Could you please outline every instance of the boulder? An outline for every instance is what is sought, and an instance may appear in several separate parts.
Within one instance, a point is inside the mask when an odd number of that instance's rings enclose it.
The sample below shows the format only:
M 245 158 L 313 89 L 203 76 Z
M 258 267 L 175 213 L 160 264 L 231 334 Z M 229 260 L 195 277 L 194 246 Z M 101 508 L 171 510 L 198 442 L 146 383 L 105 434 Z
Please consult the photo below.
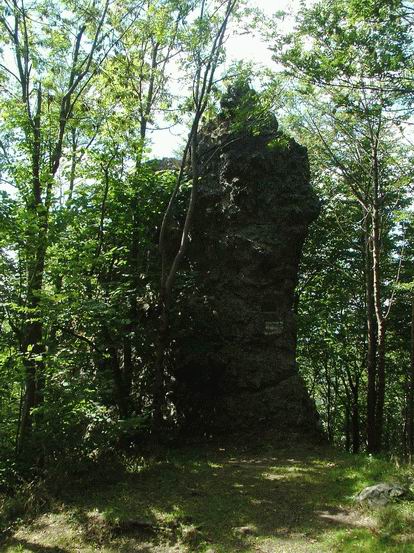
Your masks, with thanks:
M 395 500 L 401 499 L 407 494 L 407 490 L 398 484 L 379 483 L 365 488 L 356 496 L 356 500 L 360 503 L 372 506 L 383 506 Z

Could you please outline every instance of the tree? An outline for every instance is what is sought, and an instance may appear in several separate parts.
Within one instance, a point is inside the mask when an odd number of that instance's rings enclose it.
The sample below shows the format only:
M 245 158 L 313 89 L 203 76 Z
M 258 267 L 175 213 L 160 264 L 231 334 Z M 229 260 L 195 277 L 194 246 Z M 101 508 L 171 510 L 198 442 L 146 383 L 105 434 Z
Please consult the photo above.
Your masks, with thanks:
M 4 173 L 14 180 L 24 202 L 25 212 L 23 226 L 24 239 L 23 264 L 26 280 L 20 307 L 24 309 L 25 316 L 18 331 L 21 352 L 25 369 L 25 390 L 20 422 L 19 449 L 24 447 L 29 438 L 33 421 L 32 410 L 42 403 L 45 374 L 45 349 L 42 313 L 42 297 L 49 239 L 50 214 L 54 199 L 54 189 L 66 141 L 68 126 L 100 65 L 108 52 L 110 38 L 105 26 L 108 17 L 109 1 L 100 5 L 85 3 L 79 13 L 73 14 L 68 4 L 66 16 L 60 16 L 60 8 L 48 2 L 38 2 L 28 8 L 23 1 L 7 0 L 0 13 L 0 21 L 6 46 L 3 52 L 2 77 L 12 77 L 2 96 L 3 132 L 7 137 L 11 154 Z M 46 9 L 49 15 L 47 27 L 40 22 Z
M 291 76 L 300 74 L 302 98 L 306 103 L 307 109 L 300 108 L 305 127 L 325 159 L 317 158 L 347 189 L 346 196 L 350 195 L 359 206 L 364 225 L 366 298 L 365 305 L 366 310 L 368 397 L 367 404 L 368 449 L 372 452 L 381 450 L 382 442 L 386 380 L 386 340 L 387 322 L 395 297 L 394 293 L 385 293 L 385 266 L 387 262 L 387 245 L 396 226 L 395 213 L 404 205 L 409 166 L 401 163 L 403 146 L 396 147 L 394 143 L 401 140 L 400 126 L 406 116 L 399 108 L 400 91 L 389 83 L 396 83 L 396 74 L 403 78 L 409 65 L 412 40 L 410 28 L 404 16 L 405 8 L 400 2 L 346 2 L 336 0 L 320 2 L 311 8 L 303 10 L 298 19 L 297 31 L 288 38 L 286 49 L 277 55 Z
M 125 238 L 128 244 L 128 259 L 129 285 L 127 289 L 128 316 L 126 321 L 122 343 L 123 369 L 120 374 L 124 399 L 123 417 L 130 415 L 132 407 L 130 395 L 137 358 L 142 354 L 137 348 L 139 325 L 139 299 L 144 292 L 143 265 L 146 253 L 142 248 L 144 241 L 143 221 L 147 220 L 141 205 L 145 197 L 145 191 L 148 169 L 143 166 L 145 159 L 145 150 L 148 146 L 148 127 L 152 122 L 155 126 L 156 113 L 171 108 L 170 93 L 168 89 L 167 78 L 171 63 L 173 63 L 183 47 L 183 34 L 193 8 L 187 0 L 178 2 L 155 1 L 148 3 L 145 15 L 134 23 L 132 32 L 123 33 L 119 51 L 106 68 L 106 85 L 113 102 L 118 104 L 117 120 L 123 120 L 122 130 L 129 129 L 125 155 L 130 158 L 134 168 L 127 176 L 133 196 L 129 199 L 131 218 L 130 236 Z M 121 22 L 121 30 L 125 26 L 125 22 Z
M 367 385 L 364 378 L 365 356 L 365 320 L 363 244 L 363 234 L 360 221 L 360 211 L 351 199 L 343 197 L 338 202 L 337 183 L 332 182 L 328 174 L 322 175 L 314 174 L 314 185 L 324 202 L 319 218 L 312 228 L 303 256 L 298 294 L 300 299 L 298 308 L 299 320 L 298 362 L 311 394 L 317 406 L 330 441 L 358 453 L 365 435 L 361 429 L 361 412 L 365 404 L 363 394 Z
M 153 409 L 153 430 L 155 435 L 159 434 L 163 422 L 164 390 L 164 370 L 165 355 L 169 340 L 169 319 L 174 281 L 187 249 L 196 203 L 197 193 L 200 177 L 200 162 L 198 150 L 198 134 L 203 115 L 207 109 L 217 69 L 223 54 L 223 46 L 229 21 L 238 3 L 238 0 L 227 0 L 217 9 L 213 2 L 210 6 L 206 0 L 202 0 L 198 17 L 189 41 L 189 58 L 186 68 L 191 70 L 192 92 L 189 111 L 192 117 L 189 134 L 184 149 L 176 184 L 163 217 L 159 240 L 159 247 L 161 258 L 161 276 L 158 302 L 159 318 L 159 335 L 156 356 L 154 376 Z M 188 162 L 191 179 L 191 192 L 177 251 L 171 257 L 168 252 L 167 237 L 175 201 L 185 178 L 186 166 Z

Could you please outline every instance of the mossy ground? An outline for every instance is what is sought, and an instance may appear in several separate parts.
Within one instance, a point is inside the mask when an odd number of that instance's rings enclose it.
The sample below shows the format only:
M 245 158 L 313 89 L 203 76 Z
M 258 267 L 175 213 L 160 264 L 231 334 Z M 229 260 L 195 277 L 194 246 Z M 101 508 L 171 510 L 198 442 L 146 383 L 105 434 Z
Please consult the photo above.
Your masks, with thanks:
M 352 456 L 325 447 L 277 448 L 270 448 L 252 452 L 210 448 L 197 453 L 187 450 L 170 453 L 164 461 L 143 462 L 140 458 L 127 460 L 124 473 L 117 478 L 99 482 L 99 475 L 93 475 L 74 482 L 66 482 L 46 511 L 23 521 L 0 548 L 3 553 L 31 552 L 46 553 L 129 553 L 214 553 L 311 553 L 316 552 L 359 553 L 414 553 L 414 503 L 407 501 L 376 510 L 365 510 L 355 505 L 351 497 L 365 486 L 382 481 L 397 481 L 410 484 L 414 471 L 408 467 L 398 467 L 393 463 L 366 456 Z

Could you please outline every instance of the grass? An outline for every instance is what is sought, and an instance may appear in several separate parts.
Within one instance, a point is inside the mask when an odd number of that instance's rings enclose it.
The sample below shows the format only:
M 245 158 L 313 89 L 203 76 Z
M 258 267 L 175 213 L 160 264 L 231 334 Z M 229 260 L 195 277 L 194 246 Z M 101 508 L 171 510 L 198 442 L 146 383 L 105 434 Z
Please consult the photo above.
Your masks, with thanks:
M 170 453 L 163 462 L 127 459 L 124 473 L 109 481 L 101 482 L 98 475 L 86 477 L 77 482 L 68 482 L 54 494 L 55 498 L 48 510 L 21 524 L 0 548 L 3 553 L 73 553 L 130 553 L 257 553 L 414 553 L 414 504 L 407 501 L 376 510 L 365 510 L 355 505 L 351 497 L 365 486 L 382 481 L 397 481 L 409 485 L 414 475 L 410 467 L 399 468 L 385 460 L 363 456 L 352 456 L 324 447 L 303 446 L 284 450 L 268 448 L 254 453 L 224 449 L 184 450 Z

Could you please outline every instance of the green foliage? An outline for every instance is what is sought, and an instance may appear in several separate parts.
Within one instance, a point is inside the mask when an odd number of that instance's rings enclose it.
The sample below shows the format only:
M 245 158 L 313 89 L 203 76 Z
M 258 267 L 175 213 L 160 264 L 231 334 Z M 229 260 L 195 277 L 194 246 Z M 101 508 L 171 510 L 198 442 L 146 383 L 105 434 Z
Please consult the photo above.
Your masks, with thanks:
M 240 71 L 237 77 L 229 81 L 227 88 L 221 97 L 220 102 L 221 110 L 219 116 L 230 123 L 230 132 L 239 133 L 242 131 L 247 134 L 260 135 L 276 135 L 278 128 L 278 123 L 275 116 L 271 110 L 272 105 L 268 97 L 264 94 L 257 93 L 252 87 L 250 82 L 250 78 L 245 71 Z
M 404 139 L 413 91 L 406 78 L 412 74 L 412 13 L 403 2 L 347 2 L 340 0 L 325 0 L 303 8 L 297 16 L 295 30 L 278 39 L 275 58 L 284 65 L 286 77 L 284 123 L 308 149 L 314 183 L 323 204 L 321 216 L 313 228 L 305 249 L 299 293 L 299 365 L 316 403 L 329 438 L 349 449 L 366 446 L 368 380 L 367 375 L 367 320 L 369 316 L 366 295 L 371 272 L 373 214 L 377 214 L 382 237 L 376 242 L 379 253 L 379 272 L 377 292 L 377 312 L 387 319 L 385 414 L 385 448 L 401 450 L 401 426 L 408 400 L 407 381 L 410 368 L 410 303 L 399 290 L 411 284 L 410 255 L 401 254 L 411 250 L 411 240 L 406 231 L 411 209 L 409 182 L 412 164 L 412 150 Z M 372 179 L 377 170 L 378 180 Z M 366 239 L 371 245 L 367 251 Z
M 329 0 L 316 3 L 313 7 L 303 9 L 299 15 L 297 32 L 290 35 L 287 50 L 281 54 L 281 59 L 291 67 L 298 68 L 310 77 L 310 82 L 322 84 L 327 83 L 345 84 L 347 79 L 354 87 L 365 86 L 369 79 L 383 79 L 393 84 L 392 92 L 404 94 L 404 79 L 409 74 L 406 70 L 412 68 L 412 57 L 411 14 L 409 8 L 401 1 L 366 2 L 357 0 L 350 2 L 343 0 Z M 345 104 L 352 105 L 352 96 L 339 87 L 338 98 Z M 393 93 L 389 94 L 385 101 L 394 101 Z
M 151 133 L 166 120 L 182 121 L 195 106 L 189 89 L 208 65 L 214 34 L 221 26 L 222 8 L 215 2 L 205 5 L 199 18 L 201 2 L 155 0 L 144 4 L 65 0 L 57 5 L 47 0 L 37 0 L 21 9 L 14 1 L 0 8 L 0 30 L 2 41 L 0 73 L 0 179 L 13 189 L 11 195 L 3 194 L 0 209 L 0 290 L 2 297 L 0 324 L 0 416 L 4 422 L 0 430 L 0 456 L 3 479 L 11 482 L 20 470 L 24 474 L 53 471 L 53 466 L 88 464 L 118 447 L 127 447 L 148 435 L 157 326 L 156 299 L 159 291 L 160 263 L 157 245 L 161 220 L 177 179 L 177 161 L 151 161 Z M 170 74 L 173 67 L 180 67 L 183 87 L 178 96 L 171 86 Z M 178 212 L 185 201 L 187 191 L 182 189 L 178 198 Z M 225 53 L 220 47 L 216 64 Z

